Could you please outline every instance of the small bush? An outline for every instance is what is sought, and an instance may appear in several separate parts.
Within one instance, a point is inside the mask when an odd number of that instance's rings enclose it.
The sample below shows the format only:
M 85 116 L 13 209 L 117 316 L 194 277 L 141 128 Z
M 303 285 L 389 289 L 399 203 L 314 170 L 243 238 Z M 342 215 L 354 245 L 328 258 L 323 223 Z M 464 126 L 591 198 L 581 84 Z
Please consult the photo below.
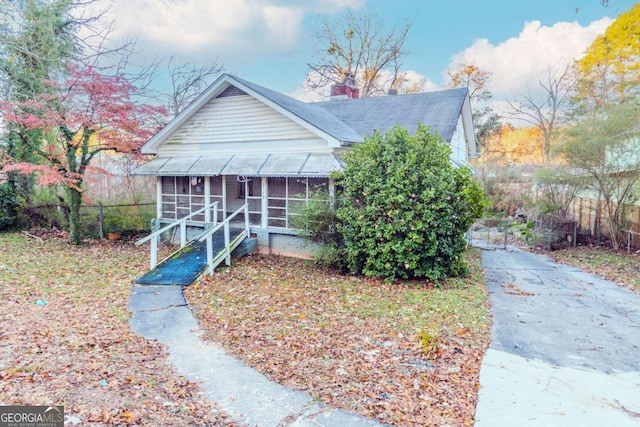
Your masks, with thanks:
M 419 336 L 421 349 L 423 354 L 430 357 L 434 355 L 438 348 L 440 341 L 439 335 L 436 331 L 423 328 L 420 331 Z
M 335 268 L 342 272 L 346 271 L 343 242 L 341 236 L 337 231 L 337 219 L 335 206 L 335 202 L 327 191 L 323 190 L 317 190 L 312 193 L 308 202 L 300 207 L 290 219 L 292 226 L 297 229 L 306 231 L 305 237 L 311 242 L 317 245 L 318 247 L 315 253 L 315 259 L 322 265 Z
M 132 204 L 126 206 L 103 206 L 104 218 L 104 232 L 119 232 L 123 233 L 132 232 L 148 231 L 150 226 L 151 221 L 155 216 L 155 205 L 142 205 Z M 126 203 L 121 204 L 125 205 Z
M 22 205 L 20 198 L 12 186 L 8 183 L 0 184 L 0 231 L 4 231 L 14 229 L 18 223 L 18 213 Z

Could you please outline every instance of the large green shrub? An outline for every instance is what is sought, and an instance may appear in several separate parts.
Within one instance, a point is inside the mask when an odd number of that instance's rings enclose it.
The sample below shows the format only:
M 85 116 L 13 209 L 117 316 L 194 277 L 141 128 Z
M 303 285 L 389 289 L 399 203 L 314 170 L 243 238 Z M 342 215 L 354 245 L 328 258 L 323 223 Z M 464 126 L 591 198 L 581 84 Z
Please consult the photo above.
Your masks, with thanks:
M 480 217 L 487 203 L 481 188 L 468 168 L 453 168 L 450 162 L 450 148 L 441 143 L 440 137 L 421 125 L 414 137 L 404 129 L 397 127 L 383 135 L 376 133 L 344 155 L 345 168 L 337 178 L 342 191 L 337 212 L 337 230 L 343 240 L 345 259 L 350 272 L 389 279 L 400 278 L 426 278 L 433 281 L 466 273 L 466 265 L 462 258 L 466 243 L 465 233 L 476 219 Z

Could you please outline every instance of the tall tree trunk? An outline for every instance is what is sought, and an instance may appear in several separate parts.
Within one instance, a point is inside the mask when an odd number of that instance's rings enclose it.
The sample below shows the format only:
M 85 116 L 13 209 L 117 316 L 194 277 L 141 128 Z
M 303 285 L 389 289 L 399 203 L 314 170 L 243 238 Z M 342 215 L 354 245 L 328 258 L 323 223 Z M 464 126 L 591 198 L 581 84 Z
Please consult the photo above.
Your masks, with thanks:
M 78 245 L 81 243 L 80 224 L 80 214 L 82 199 L 82 193 L 75 188 L 67 188 L 67 192 L 69 199 L 69 239 L 70 243 Z
M 606 214 L 606 220 L 609 231 L 611 242 L 612 247 L 616 250 L 620 249 L 621 242 L 622 228 L 623 223 L 621 214 L 618 206 L 612 206 L 612 202 L 609 202 L 607 207 Z

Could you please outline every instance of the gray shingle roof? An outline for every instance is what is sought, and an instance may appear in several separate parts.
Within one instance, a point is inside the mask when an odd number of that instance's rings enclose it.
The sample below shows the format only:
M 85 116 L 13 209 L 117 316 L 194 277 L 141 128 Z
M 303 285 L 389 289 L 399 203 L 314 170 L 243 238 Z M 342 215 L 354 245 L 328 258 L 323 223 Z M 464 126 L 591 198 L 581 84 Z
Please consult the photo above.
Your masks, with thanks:
M 361 135 L 370 135 L 376 129 L 384 133 L 395 125 L 399 125 L 405 128 L 412 134 L 416 132 L 418 124 L 428 125 L 447 141 L 451 140 L 468 91 L 463 88 L 435 92 L 357 99 L 336 100 L 311 104 L 329 112 Z
M 378 130 L 384 133 L 395 125 L 399 125 L 405 128 L 412 134 L 416 132 L 418 124 L 424 124 L 436 131 L 446 140 L 450 141 L 455 130 L 467 93 L 467 89 L 461 88 L 432 92 L 403 95 L 337 100 L 323 102 L 307 103 L 297 100 L 286 95 L 245 80 L 231 76 L 239 82 L 326 133 L 341 141 L 349 143 L 362 141 L 364 137 Z

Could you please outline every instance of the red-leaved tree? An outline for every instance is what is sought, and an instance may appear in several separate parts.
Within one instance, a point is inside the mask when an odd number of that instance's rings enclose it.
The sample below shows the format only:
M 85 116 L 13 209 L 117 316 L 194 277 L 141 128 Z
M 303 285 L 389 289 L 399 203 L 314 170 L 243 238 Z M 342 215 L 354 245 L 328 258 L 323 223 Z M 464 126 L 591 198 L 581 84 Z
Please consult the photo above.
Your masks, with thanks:
M 0 109 L 6 122 L 16 124 L 12 128 L 24 142 L 41 161 L 37 164 L 31 163 L 11 163 L 2 170 L 29 174 L 34 173 L 38 175 L 40 185 L 53 185 L 60 184 L 65 187 L 69 209 L 69 240 L 74 243 L 80 243 L 79 223 L 85 174 L 91 168 L 90 162 L 97 153 L 110 150 L 125 153 L 131 153 L 141 146 L 162 124 L 166 113 L 165 108 L 135 103 L 130 97 L 135 88 L 121 75 L 111 76 L 104 75 L 94 68 L 70 66 L 70 78 L 63 83 L 48 82 L 55 90 L 24 102 L 0 102 Z

